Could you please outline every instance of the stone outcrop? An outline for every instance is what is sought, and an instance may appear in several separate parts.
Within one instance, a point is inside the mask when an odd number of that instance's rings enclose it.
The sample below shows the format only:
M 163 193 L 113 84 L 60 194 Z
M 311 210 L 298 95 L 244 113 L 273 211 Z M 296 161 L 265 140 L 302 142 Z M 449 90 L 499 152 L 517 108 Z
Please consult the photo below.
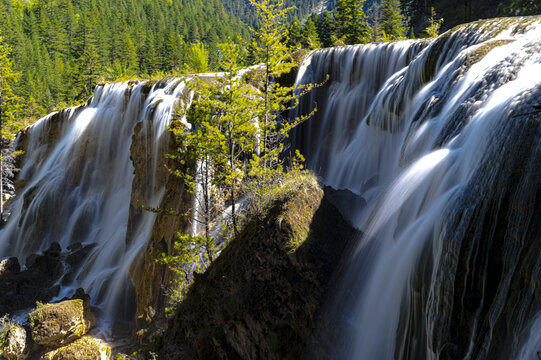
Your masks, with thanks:
M 49 249 L 41 254 L 34 254 L 29 256 L 26 261 L 27 270 L 20 271 L 20 265 L 16 258 L 5 259 L 0 264 L 0 288 L 2 292 L 2 296 L 0 296 L 0 316 L 17 310 L 34 307 L 37 301 L 42 302 L 47 302 L 59 293 L 59 285 L 55 284 L 60 278 L 64 272 L 60 256 L 60 248 L 57 243 L 53 243 Z
M 334 273 L 347 243 L 357 232 L 348 226 L 335 207 L 329 203 L 314 179 L 304 180 L 295 179 L 293 184 L 285 184 L 278 197 L 264 216 L 253 218 L 240 233 L 223 251 L 205 273 L 197 277 L 184 300 L 180 305 L 165 334 L 162 356 L 166 358 L 227 359 L 298 359 L 304 356 L 308 345 L 313 341 L 318 318 Z
M 154 138 L 146 134 L 141 124 L 135 127 L 131 148 L 131 157 L 135 170 L 135 176 L 132 186 L 132 193 L 130 205 L 130 213 L 127 234 L 127 242 L 132 241 L 137 234 L 137 225 L 144 216 L 149 216 L 143 205 L 149 204 L 151 195 L 163 189 L 164 194 L 158 208 L 184 214 L 191 207 L 192 195 L 184 190 L 182 180 L 168 171 L 176 165 L 164 155 L 175 151 L 175 143 L 173 138 L 168 132 L 162 135 L 168 137 L 168 141 L 161 141 L 162 145 L 157 152 L 156 169 L 152 168 L 154 161 L 148 158 L 147 149 L 154 146 Z M 156 320 L 164 320 L 164 302 L 163 285 L 168 283 L 171 278 L 170 272 L 165 265 L 156 262 L 156 254 L 167 253 L 172 249 L 172 243 L 177 232 L 189 230 L 189 224 L 184 216 L 175 216 L 164 213 L 157 213 L 146 249 L 135 262 L 130 271 L 131 278 L 135 287 L 137 305 L 136 312 L 136 329 L 138 340 L 143 340 L 156 327 L 161 328 L 165 327 L 165 323 L 157 324 Z
M 51 348 L 62 346 L 84 335 L 96 324 L 96 317 L 91 313 L 88 300 L 75 299 L 63 301 L 59 303 L 47 304 L 40 306 L 34 311 L 29 314 L 29 320 L 32 338 L 35 343 L 39 345 Z
M 26 359 L 28 355 L 27 338 L 26 330 L 21 326 L 17 324 L 7 323 L 0 323 L 0 358 L 4 358 L 8 360 L 22 360 Z
M 41 360 L 75 360 L 73 359 L 82 360 L 109 360 L 111 357 L 111 347 L 103 341 L 90 336 L 84 336 L 70 344 L 49 352 L 40 357 Z

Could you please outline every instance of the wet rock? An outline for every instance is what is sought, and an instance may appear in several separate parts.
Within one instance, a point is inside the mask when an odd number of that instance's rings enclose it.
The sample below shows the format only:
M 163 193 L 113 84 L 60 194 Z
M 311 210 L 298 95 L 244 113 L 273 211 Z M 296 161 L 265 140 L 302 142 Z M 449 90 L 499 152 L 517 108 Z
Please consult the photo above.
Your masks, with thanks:
M 156 216 L 147 246 L 130 269 L 130 276 L 133 283 L 136 295 L 136 334 L 149 334 L 158 328 L 165 327 L 164 314 L 164 285 L 172 279 L 171 271 L 166 266 L 155 261 L 156 254 L 170 252 L 175 235 L 179 231 L 186 231 L 190 225 L 185 217 L 173 216 L 159 212 Z M 163 135 L 169 137 L 169 141 L 161 141 L 157 163 L 164 164 L 157 167 L 154 184 L 148 174 L 153 171 L 152 166 L 154 160 L 150 159 L 145 149 L 153 146 L 152 137 L 145 134 L 142 125 L 138 124 L 135 128 L 130 153 L 135 171 L 135 175 L 132 186 L 132 194 L 130 202 L 130 210 L 126 238 L 127 243 L 131 243 L 138 234 L 138 225 L 148 212 L 142 208 L 141 204 L 149 204 L 154 192 L 165 185 L 165 192 L 159 207 L 163 209 L 171 209 L 180 213 L 188 212 L 193 201 L 192 196 L 189 192 L 183 191 L 184 187 L 180 178 L 170 173 L 167 169 L 176 167 L 172 160 L 165 157 L 165 154 L 175 152 L 175 142 L 168 132 Z M 137 340 L 144 341 L 143 337 L 137 335 Z M 150 331 L 137 332 L 143 328 Z
M 18 260 L 12 259 L 7 259 L 1 262 L 11 271 L 0 271 L 0 287 L 2 294 L 0 297 L 0 316 L 18 310 L 34 307 L 37 301 L 42 302 L 47 302 L 59 293 L 59 285 L 54 285 L 64 273 L 64 268 L 60 257 L 59 256 L 58 246 L 53 245 L 42 255 L 34 254 L 28 257 L 26 263 L 27 269 L 21 272 L 14 270 L 18 270 Z
M 5 259 L 1 261 L 0 262 L 0 276 L 2 275 L 15 274 L 20 272 L 20 265 L 18 260 L 15 256 L 11 258 Z
M 57 242 L 53 242 L 50 246 L 44 253 L 45 256 L 54 257 L 59 257 L 62 249 L 61 248 L 60 244 Z
M 29 320 L 32 338 L 36 344 L 51 348 L 63 346 L 85 335 L 96 323 L 96 318 L 91 312 L 87 302 L 80 299 L 63 301 L 59 303 L 42 305 L 29 314 Z
M 111 358 L 111 347 L 103 341 L 90 336 L 85 336 L 70 344 L 52 351 L 48 352 L 41 357 L 41 360 L 107 360 Z
M 10 323 L 4 323 L 0 331 L 0 358 L 2 357 L 8 360 L 23 360 L 27 358 L 27 342 L 26 344 L 27 336 L 26 331 L 21 325 Z
M 79 243 L 76 244 L 72 245 L 67 249 L 72 251 L 71 252 L 66 258 L 66 262 L 72 266 L 78 264 L 83 261 L 90 252 L 96 245 L 96 244 L 85 245 L 84 247 Z

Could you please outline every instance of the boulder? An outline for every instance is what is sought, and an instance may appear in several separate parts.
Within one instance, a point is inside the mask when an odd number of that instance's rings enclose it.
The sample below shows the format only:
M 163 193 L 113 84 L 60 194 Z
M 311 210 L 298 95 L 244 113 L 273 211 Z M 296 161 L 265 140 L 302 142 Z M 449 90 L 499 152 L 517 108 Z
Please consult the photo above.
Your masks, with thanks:
M 111 347 L 103 341 L 90 336 L 85 336 L 67 345 L 52 351 L 48 352 L 41 357 L 41 360 L 75 360 L 73 359 L 82 360 L 107 360 L 111 358 Z
M 8 323 L 3 325 L 0 331 L 0 356 L 8 360 L 21 360 L 26 359 L 27 355 L 27 346 L 26 342 L 27 336 L 26 331 L 21 325 L 10 323 Z
M 48 302 L 52 298 L 58 294 L 59 288 L 57 282 L 65 271 L 59 253 L 59 245 L 55 242 L 51 247 L 42 254 L 37 254 L 31 255 L 27 258 L 26 263 L 27 269 L 21 272 L 18 260 L 14 258 L 3 260 L 0 264 L 0 287 L 2 295 L 0 298 L 0 316 L 7 313 L 12 313 L 17 310 L 21 310 L 35 306 L 36 302 Z
M 0 262 L 0 276 L 3 275 L 19 273 L 20 271 L 20 265 L 18 259 L 15 257 L 11 257 L 13 258 L 8 258 L 1 261 Z
M 29 314 L 29 321 L 31 330 L 32 338 L 36 344 L 51 348 L 63 346 L 85 335 L 96 323 L 96 317 L 90 312 L 89 302 L 81 299 L 74 299 L 52 304 L 47 304 L 40 306 L 34 311 Z

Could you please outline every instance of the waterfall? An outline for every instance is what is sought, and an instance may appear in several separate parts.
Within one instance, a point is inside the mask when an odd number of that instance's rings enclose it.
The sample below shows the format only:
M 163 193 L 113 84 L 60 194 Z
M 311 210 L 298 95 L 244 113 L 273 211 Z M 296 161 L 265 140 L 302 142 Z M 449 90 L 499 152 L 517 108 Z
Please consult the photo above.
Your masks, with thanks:
M 11 205 L 9 220 L 0 233 L 0 258 L 16 256 L 23 265 L 28 255 L 46 250 L 54 242 L 58 242 L 65 253 L 77 242 L 92 249 L 71 276 L 60 279 L 61 288 L 58 298 L 71 295 L 75 289 L 82 287 L 91 297 L 93 305 L 100 308 L 102 320 L 124 320 L 133 321 L 135 301 L 130 278 L 130 269 L 145 250 L 156 217 L 155 213 L 141 210 L 137 220 L 131 219 L 130 203 L 135 175 L 134 161 L 143 162 L 145 170 L 145 186 L 139 209 L 143 206 L 158 207 L 164 194 L 165 184 L 156 178 L 157 169 L 164 167 L 162 161 L 169 139 L 165 127 L 171 120 L 178 102 L 182 98 L 189 102 L 192 96 L 181 78 L 171 78 L 156 82 L 127 82 L 97 86 L 93 98 L 85 105 L 57 112 L 38 121 L 26 131 L 24 161 L 18 180 L 26 185 Z M 135 138 L 145 139 L 144 159 L 132 159 L 131 146 Z
M 295 116 L 317 107 L 316 115 L 298 128 L 291 137 L 292 144 L 306 156 L 308 166 L 317 173 L 325 184 L 346 194 L 349 200 L 336 201 L 337 208 L 364 234 L 344 261 L 342 276 L 320 329 L 319 344 L 309 358 L 361 359 L 534 359 L 541 346 L 539 333 L 541 309 L 541 113 L 541 17 L 483 20 L 458 27 L 431 41 L 405 41 L 320 50 L 312 52 L 299 71 L 297 83 L 320 83 L 330 76 L 324 85 L 303 98 Z

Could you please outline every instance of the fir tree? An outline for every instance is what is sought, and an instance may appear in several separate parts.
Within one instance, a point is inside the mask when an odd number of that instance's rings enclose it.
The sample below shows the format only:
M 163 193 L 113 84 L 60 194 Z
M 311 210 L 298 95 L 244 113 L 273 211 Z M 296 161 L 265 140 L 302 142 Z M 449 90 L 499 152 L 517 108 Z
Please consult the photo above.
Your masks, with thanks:
M 404 39 L 406 31 L 404 17 L 401 12 L 399 0 L 383 0 L 381 7 L 381 29 L 386 35 L 389 40 L 395 40 Z
M 333 38 L 335 30 L 335 26 L 333 17 L 331 15 L 328 11 L 325 11 L 321 17 L 319 23 L 318 21 L 317 28 L 318 36 L 320 40 L 323 47 L 333 47 Z
M 376 42 L 380 40 L 381 36 L 380 15 L 380 10 L 379 6 L 376 1 L 375 3 L 374 1 L 370 10 L 371 29 L 371 33 L 370 37 L 372 42 Z
M 318 34 L 315 21 L 313 17 L 309 17 L 306 22 L 303 28 L 302 33 L 303 37 L 302 42 L 302 47 L 306 49 L 315 49 L 321 47 L 321 43 Z
M 336 29 L 336 35 L 339 41 L 345 44 L 354 44 L 365 43 L 369 41 L 370 29 L 368 24 L 366 21 L 366 16 L 363 10 L 364 0 L 338 0 L 334 14 Z

